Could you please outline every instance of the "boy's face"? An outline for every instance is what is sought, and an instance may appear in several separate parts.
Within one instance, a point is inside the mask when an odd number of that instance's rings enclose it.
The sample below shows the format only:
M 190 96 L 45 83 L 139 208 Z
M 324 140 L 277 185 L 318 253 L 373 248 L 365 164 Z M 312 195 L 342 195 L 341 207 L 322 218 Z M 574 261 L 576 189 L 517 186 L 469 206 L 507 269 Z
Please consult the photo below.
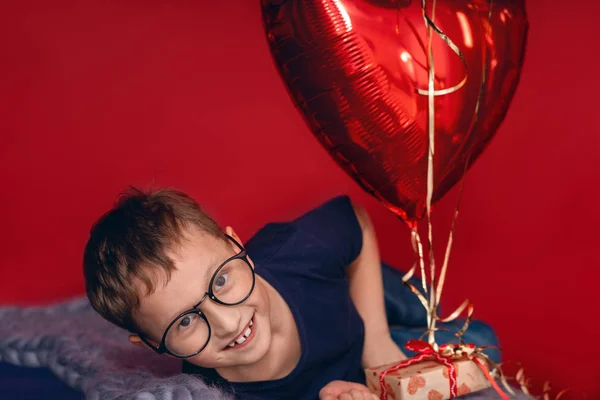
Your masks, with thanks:
M 158 282 L 155 292 L 140 299 L 140 307 L 135 315 L 136 319 L 149 335 L 148 339 L 158 345 L 167 327 L 180 314 L 190 309 L 201 300 L 208 290 L 211 278 L 218 267 L 226 260 L 241 250 L 232 242 L 213 237 L 196 228 L 189 228 L 185 233 L 181 246 L 168 255 L 175 261 L 175 268 L 168 283 Z M 254 290 L 247 300 L 237 306 L 226 306 L 211 301 L 207 296 L 199 307 L 206 317 L 211 329 L 210 340 L 204 349 L 197 355 L 186 359 L 190 363 L 209 368 L 220 368 L 251 365 L 262 359 L 267 353 L 271 344 L 270 303 L 265 286 L 257 275 Z M 169 331 L 179 329 L 185 335 L 189 320 L 177 322 Z M 239 240 L 229 226 L 225 232 Z M 204 343 L 198 343 L 199 349 Z

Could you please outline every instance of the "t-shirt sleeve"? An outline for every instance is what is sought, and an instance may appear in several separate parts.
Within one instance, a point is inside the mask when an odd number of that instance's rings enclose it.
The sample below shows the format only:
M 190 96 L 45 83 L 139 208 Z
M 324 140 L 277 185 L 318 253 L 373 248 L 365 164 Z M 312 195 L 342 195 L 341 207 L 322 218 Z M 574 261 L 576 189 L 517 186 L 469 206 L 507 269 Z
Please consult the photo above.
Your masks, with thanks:
M 312 240 L 324 250 L 334 263 L 338 264 L 345 268 L 357 258 L 362 248 L 362 231 L 352 204 L 348 196 L 339 196 L 332 199 L 303 215 L 292 222 L 298 233 L 308 236 L 306 240 Z

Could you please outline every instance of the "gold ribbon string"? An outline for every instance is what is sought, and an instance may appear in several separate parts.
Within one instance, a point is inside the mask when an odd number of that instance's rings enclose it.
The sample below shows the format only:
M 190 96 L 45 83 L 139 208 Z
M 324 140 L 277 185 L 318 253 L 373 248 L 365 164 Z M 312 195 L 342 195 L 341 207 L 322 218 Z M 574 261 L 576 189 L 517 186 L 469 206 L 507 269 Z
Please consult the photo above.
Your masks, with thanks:
M 487 365 L 491 376 L 498 375 L 498 378 L 504 387 L 511 395 L 515 395 L 514 391 L 510 386 L 506 377 L 499 365 L 494 362 L 488 355 L 482 351 L 488 348 L 498 348 L 495 346 L 482 346 L 473 348 L 463 343 L 461 338 L 461 344 L 455 346 L 449 345 L 443 349 L 453 356 L 460 357 L 465 356 L 470 359 L 477 357 L 482 358 Z
M 429 68 L 428 81 L 428 150 L 427 186 L 426 207 L 428 234 L 429 257 L 431 286 L 430 291 L 430 299 L 428 315 L 430 315 L 428 327 L 430 331 L 428 341 L 437 352 L 438 346 L 435 340 L 435 330 L 437 314 L 437 308 L 435 290 L 435 261 L 433 241 L 433 231 L 431 217 L 431 207 L 434 183 L 434 169 L 435 139 L 435 71 L 433 51 L 433 36 L 431 30 L 431 26 L 435 17 L 436 0 L 433 0 L 432 15 L 431 19 L 427 16 L 426 5 L 426 0 L 422 0 L 422 9 L 423 15 L 427 29 L 428 41 L 428 64 Z
M 427 14 L 426 7 L 426 0 L 422 0 L 421 4 L 423 15 L 428 32 L 430 42 L 427 47 L 431 47 L 431 29 L 433 29 L 448 46 L 459 56 L 466 71 L 467 71 L 467 64 L 463 54 L 456 44 L 434 23 L 436 0 L 433 1 L 432 15 L 431 19 Z M 434 96 L 439 96 L 452 93 L 463 87 L 466 83 L 468 77 L 468 73 L 465 73 L 464 78 L 457 84 L 449 88 L 436 90 L 431 87 L 427 90 L 419 89 L 416 90 L 418 94 L 427 95 L 432 91 Z M 431 63 L 429 70 L 431 74 L 432 66 Z M 431 50 L 429 50 L 430 54 Z
M 482 350 L 488 347 L 480 347 L 476 354 L 484 359 L 488 365 L 491 365 L 493 369 L 499 377 L 498 378 L 501 382 L 507 392 L 514 396 L 515 394 L 514 390 L 509 385 L 505 375 L 500 367 L 484 353 L 483 354 Z
M 518 383 L 520 387 L 522 392 L 527 395 L 532 395 L 529 391 L 530 379 L 525 376 L 523 367 L 522 369 L 521 367 L 517 372 L 515 378 L 516 382 Z
M 432 28 L 461 59 L 466 70 L 466 62 L 460 50 L 435 24 L 435 14 L 436 0 L 433 1 L 432 17 L 427 16 L 426 1 L 422 0 L 422 10 L 428 33 L 428 55 L 429 75 L 427 91 L 417 89 L 418 94 L 428 94 L 428 136 L 429 140 L 426 207 L 427 215 L 431 290 L 429 290 L 429 302 L 425 297 L 428 293 L 426 281 L 427 281 L 423 250 L 419 232 L 416 226 L 411 229 L 411 238 L 413 249 L 417 255 L 421 273 L 422 293 L 408 281 L 414 274 L 416 267 L 416 261 L 403 278 L 404 282 L 418 298 L 427 311 L 428 330 L 421 336 L 429 335 L 428 341 L 435 351 L 439 351 L 439 346 L 435 340 L 436 324 L 438 320 L 443 323 L 450 322 L 456 319 L 466 310 L 467 314 L 465 322 L 461 328 L 455 335 L 459 340 L 461 344 L 453 348 L 453 352 L 460 354 L 466 351 L 469 357 L 478 356 L 484 359 L 499 378 L 507 392 L 514 395 L 514 390 L 510 387 L 500 366 L 495 364 L 482 350 L 487 347 L 481 347 L 474 350 L 464 344 L 462 337 L 468 328 L 474 311 L 474 305 L 467 299 L 453 312 L 447 318 L 439 318 L 437 312 L 446 276 L 464 185 L 466 172 L 470 161 L 471 151 L 469 151 L 462 176 L 460 190 L 453 217 L 439 280 L 436 283 L 435 264 L 431 215 L 431 205 L 434 185 L 433 176 L 433 163 L 435 151 L 435 108 L 434 97 L 454 92 L 461 88 L 467 81 L 468 73 L 460 83 L 451 88 L 435 91 L 435 69 L 432 45 Z M 471 129 L 475 129 L 478 119 L 478 114 L 487 75 L 487 46 L 483 60 L 482 77 L 475 107 Z M 487 35 L 489 32 L 492 12 L 493 0 L 491 0 L 488 15 Z
M 431 289 L 429 295 L 429 302 L 425 298 L 428 292 L 426 283 L 427 279 L 422 245 L 417 227 L 411 229 L 411 238 L 414 250 L 418 257 L 424 296 L 415 287 L 407 282 L 414 274 L 416 267 L 416 262 L 403 278 L 403 281 L 419 299 L 427 311 L 429 341 L 437 350 L 437 344 L 435 340 L 436 320 L 443 322 L 449 322 L 459 317 L 466 308 L 467 316 L 463 326 L 456 335 L 460 337 L 468 328 L 474 309 L 472 303 L 467 299 L 452 313 L 446 318 L 437 317 L 437 311 L 445 281 L 461 199 L 464 186 L 466 172 L 470 161 L 471 152 L 469 152 L 461 181 L 460 191 L 454 214 L 438 283 L 436 281 L 431 214 L 431 203 L 433 192 L 433 162 L 435 151 L 435 108 L 434 97 L 456 91 L 466 82 L 467 76 L 457 85 L 442 91 L 436 91 L 434 86 L 435 70 L 432 47 L 432 28 L 460 58 L 466 70 L 466 62 L 462 53 L 455 43 L 435 25 L 435 15 L 436 1 L 434 0 L 431 19 L 427 14 L 426 1 L 422 0 L 421 6 L 428 33 L 428 55 L 429 71 L 428 90 L 416 90 L 419 93 L 428 95 L 428 131 L 429 141 L 426 207 L 427 211 L 429 252 Z M 487 75 L 487 46 L 483 62 L 483 70 L 478 97 L 475 106 L 472 128 L 477 124 L 479 108 Z M 490 0 L 490 4 L 486 29 L 489 35 L 490 23 L 492 14 L 493 0 Z
M 533 397 L 540 400 L 552 400 L 551 395 L 552 386 L 549 381 L 544 382 L 544 383 L 541 395 L 537 397 L 534 397 L 529 389 L 531 385 L 531 379 L 526 376 L 524 369 L 520 362 L 516 362 L 519 368 L 513 379 L 519 386 L 521 391 L 525 394 L 529 396 Z M 561 390 L 559 393 L 557 393 L 553 400 L 560 400 L 565 395 L 573 389 L 570 388 Z M 499 364 L 496 370 L 502 372 Z M 496 373 L 495 369 L 492 373 Z
M 546 381 L 544 384 L 542 398 L 544 400 L 551 400 L 550 393 L 552 388 L 550 382 Z M 568 388 L 569 389 L 564 389 L 559 392 L 554 399 L 555 400 L 560 400 L 564 395 L 570 391 L 572 390 Z
M 433 165 L 435 150 L 435 97 L 453 92 L 465 85 L 468 74 L 457 86 L 442 90 L 435 91 L 435 69 L 432 45 L 432 28 L 461 59 L 466 70 L 466 62 L 460 50 L 435 24 L 435 16 L 436 0 L 433 1 L 432 14 L 431 18 L 427 15 L 426 1 L 422 0 L 422 10 L 428 33 L 428 64 L 429 68 L 428 85 L 428 90 L 417 89 L 418 94 L 428 94 L 428 136 L 429 140 L 428 153 L 427 188 L 426 209 L 427 217 L 431 290 L 427 290 L 427 276 L 422 245 L 417 225 L 411 229 L 411 240 L 414 251 L 418 257 L 418 262 L 421 272 L 422 293 L 413 285 L 408 282 L 416 270 L 417 261 L 403 277 L 403 281 L 417 297 L 427 311 L 427 330 L 422 336 L 428 335 L 428 341 L 435 351 L 440 350 L 435 338 L 435 332 L 444 328 L 437 328 L 435 324 L 438 320 L 443 323 L 451 322 L 456 319 L 466 310 L 465 323 L 455 335 L 460 341 L 459 345 L 451 347 L 451 353 L 458 355 L 466 354 L 470 358 L 477 356 L 482 358 L 501 382 L 504 387 L 510 394 L 514 394 L 500 366 L 495 364 L 483 351 L 486 347 L 481 347 L 474 349 L 464 344 L 462 337 L 468 328 L 474 311 L 474 305 L 467 299 L 446 318 L 438 317 L 437 312 L 446 277 L 460 205 L 462 197 L 466 174 L 471 156 L 471 149 L 468 153 L 461 181 L 460 191 L 454 213 L 443 262 L 438 283 L 436 277 L 431 214 L 431 206 L 434 184 Z M 471 130 L 477 125 L 479 108 L 487 75 L 487 59 L 488 55 L 486 46 L 483 62 L 482 77 L 475 107 Z M 489 34 L 493 0 L 490 0 L 490 6 L 488 17 L 487 33 Z M 449 347 L 445 346 L 444 351 L 448 352 Z M 429 294 L 429 300 L 425 297 Z
M 456 205 L 454 210 L 453 217 L 446 248 L 444 259 L 441 270 L 436 292 L 437 296 L 436 300 L 436 304 L 440 303 L 441 296 L 446 276 L 451 252 L 453 244 L 453 240 L 456 228 L 456 222 L 458 218 L 459 210 L 462 198 L 465 181 L 465 178 L 471 154 L 469 151 L 461 180 L 460 188 Z M 465 332 L 468 327 L 472 311 L 467 318 L 466 323 Z M 442 321 L 447 322 L 453 320 L 448 317 Z
M 428 309 L 428 302 L 424 295 L 415 286 L 407 281 L 413 277 L 416 267 L 416 263 L 414 263 L 410 270 L 404 274 L 402 278 L 403 284 L 407 286 L 417 297 L 426 310 Z M 430 315 L 427 315 L 429 321 Z
M 437 299 L 437 304 L 439 304 L 444 284 L 455 231 L 456 221 L 458 217 L 459 208 L 462 198 L 466 174 L 469 166 L 472 153 L 472 147 L 468 153 L 464 168 L 458 197 L 454 212 L 451 228 L 448 239 L 445 255 L 444 262 L 441 269 L 439 282 L 436 289 Z M 480 83 L 479 91 L 474 110 L 473 119 L 471 125 L 471 131 L 475 129 L 478 121 L 480 104 L 483 97 L 483 93 L 487 76 L 487 71 L 488 49 L 486 44 L 482 63 L 482 75 Z M 491 35 L 491 23 L 493 4 L 493 0 L 489 0 L 488 20 L 486 26 L 486 35 Z M 473 310 L 471 308 L 470 313 L 462 329 L 463 332 L 467 330 Z M 442 322 L 448 322 L 452 320 L 449 316 Z M 461 53 L 461 58 L 464 63 L 464 58 Z M 455 318 L 461 313 L 459 312 Z
M 415 227 L 411 229 L 411 241 L 416 254 L 418 254 L 419 263 L 421 272 L 421 282 L 423 290 L 423 293 L 427 294 L 428 290 L 426 280 L 427 277 L 425 271 L 425 266 L 423 254 L 423 247 L 419 236 L 418 229 L 415 225 Z

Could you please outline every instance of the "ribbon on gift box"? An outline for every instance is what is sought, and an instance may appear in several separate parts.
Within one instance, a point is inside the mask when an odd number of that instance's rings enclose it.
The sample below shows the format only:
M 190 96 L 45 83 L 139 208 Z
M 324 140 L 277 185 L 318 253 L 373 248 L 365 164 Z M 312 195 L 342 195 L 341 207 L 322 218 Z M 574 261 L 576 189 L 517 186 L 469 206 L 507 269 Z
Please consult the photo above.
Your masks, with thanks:
M 487 366 L 478 357 L 483 357 L 486 361 L 491 362 L 487 356 L 481 352 L 482 348 L 478 348 L 472 344 L 466 344 L 462 343 L 457 345 L 451 344 L 440 345 L 437 352 L 430 343 L 419 340 L 410 340 L 404 345 L 408 350 L 417 353 L 417 355 L 401 362 L 381 372 L 379 376 L 381 400 L 388 400 L 387 389 L 385 383 L 385 378 L 388 374 L 403 368 L 425 361 L 435 361 L 446 366 L 448 370 L 449 383 L 450 387 L 450 398 L 454 398 L 458 395 L 457 382 L 457 374 L 454 362 L 458 360 L 468 359 L 476 363 L 480 368 L 486 378 L 499 394 L 503 400 L 509 400 L 509 398 L 496 383 L 489 371 Z

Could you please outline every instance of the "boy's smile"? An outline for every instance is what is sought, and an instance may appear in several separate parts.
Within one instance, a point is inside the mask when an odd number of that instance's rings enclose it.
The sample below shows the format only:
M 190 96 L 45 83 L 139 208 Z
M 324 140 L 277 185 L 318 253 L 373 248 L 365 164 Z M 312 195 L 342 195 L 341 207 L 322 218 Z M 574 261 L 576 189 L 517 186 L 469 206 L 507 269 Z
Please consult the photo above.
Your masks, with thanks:
M 241 349 L 247 346 L 255 336 L 256 328 L 253 320 L 254 318 L 254 314 L 244 329 L 242 333 L 241 333 L 229 344 L 223 350 L 236 350 Z

